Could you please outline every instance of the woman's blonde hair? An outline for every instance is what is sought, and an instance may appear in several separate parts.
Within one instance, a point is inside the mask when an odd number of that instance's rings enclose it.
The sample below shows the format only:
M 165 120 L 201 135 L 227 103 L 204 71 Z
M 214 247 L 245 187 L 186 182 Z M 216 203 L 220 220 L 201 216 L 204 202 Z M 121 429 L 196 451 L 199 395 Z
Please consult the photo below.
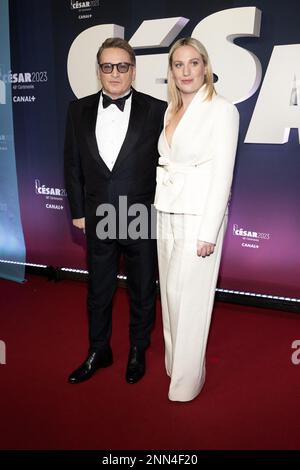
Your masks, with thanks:
M 210 100 L 215 93 L 213 75 L 211 64 L 206 50 L 202 43 L 194 38 L 189 37 L 185 38 L 182 38 L 176 41 L 172 46 L 169 52 L 168 65 L 168 98 L 172 105 L 172 110 L 175 114 L 182 106 L 182 100 L 180 92 L 177 87 L 174 80 L 172 72 L 172 65 L 174 52 L 179 48 L 183 46 L 192 46 L 198 51 L 202 58 L 203 62 L 206 67 L 206 72 L 205 76 L 204 81 L 207 87 L 207 93 L 205 99 Z

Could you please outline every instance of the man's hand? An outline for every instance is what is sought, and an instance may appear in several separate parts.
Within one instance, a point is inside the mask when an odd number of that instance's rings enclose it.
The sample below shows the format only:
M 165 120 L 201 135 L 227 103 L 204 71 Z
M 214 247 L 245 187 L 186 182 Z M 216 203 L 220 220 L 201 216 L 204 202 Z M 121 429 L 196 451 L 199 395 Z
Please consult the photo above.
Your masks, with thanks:
M 78 229 L 82 229 L 85 234 L 85 218 L 83 217 L 84 218 L 74 219 L 72 221 L 74 226 L 78 228 Z
M 214 252 L 215 244 L 209 243 L 210 242 L 200 241 L 198 239 L 197 244 L 197 256 L 205 257 L 210 255 Z

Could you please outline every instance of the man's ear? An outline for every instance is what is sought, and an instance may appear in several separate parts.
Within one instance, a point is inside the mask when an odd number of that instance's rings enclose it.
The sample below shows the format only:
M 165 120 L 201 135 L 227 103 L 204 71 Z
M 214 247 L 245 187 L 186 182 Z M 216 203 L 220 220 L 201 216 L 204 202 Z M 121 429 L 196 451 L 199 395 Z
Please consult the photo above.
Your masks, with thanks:
M 96 65 L 96 74 L 99 81 L 101 81 L 100 74 L 100 68 L 98 62 Z
M 134 81 L 136 77 L 136 66 L 134 66 L 133 69 L 132 77 L 132 81 Z

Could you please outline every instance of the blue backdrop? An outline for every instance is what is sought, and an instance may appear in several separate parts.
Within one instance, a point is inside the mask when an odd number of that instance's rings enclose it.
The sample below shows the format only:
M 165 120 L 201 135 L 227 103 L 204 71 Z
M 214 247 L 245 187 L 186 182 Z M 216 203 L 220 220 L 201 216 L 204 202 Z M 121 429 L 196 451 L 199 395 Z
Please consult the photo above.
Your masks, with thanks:
M 79 34 L 96 25 L 116 24 L 124 27 L 124 37 L 129 41 L 144 20 L 179 17 L 190 19 L 177 37 L 190 36 L 200 20 L 222 10 L 256 6 L 262 13 L 259 37 L 237 37 L 234 43 L 257 55 L 262 67 L 262 79 L 258 90 L 250 97 L 237 104 L 241 118 L 240 138 L 234 178 L 229 222 L 224 248 L 219 283 L 220 288 L 300 298 L 300 253 L 298 249 L 300 229 L 299 207 L 300 203 L 300 172 L 299 139 L 295 129 L 291 131 L 288 142 L 284 144 L 243 143 L 245 138 L 270 60 L 275 45 L 300 44 L 300 31 L 299 27 L 300 7 L 298 0 L 279 2 L 268 0 L 257 0 L 253 3 L 243 0 L 232 1 L 210 0 L 204 3 L 191 0 L 154 0 L 145 3 L 140 0 L 78 2 L 71 0 L 10 0 L 11 85 L 5 78 L 7 105 L 0 105 L 0 112 L 5 112 L 5 126 L 11 125 L 11 103 L 13 102 L 14 127 L 21 212 L 28 262 L 85 269 L 85 241 L 83 235 L 72 227 L 64 188 L 63 167 L 63 143 L 66 111 L 69 100 L 75 99 L 68 78 L 67 63 L 70 47 Z M 0 132 L 7 137 L 7 150 L 1 152 L 10 157 L 8 170 L 8 161 L 1 158 L 1 221 L 1 258 L 21 259 L 24 254 L 18 214 L 17 192 L 14 169 L 13 141 L 9 142 L 12 131 L 11 127 Z M 146 48 L 135 51 L 139 55 L 167 53 L 168 47 L 152 49 Z M 276 107 L 278 95 L 283 91 L 279 82 L 273 100 L 274 117 L 279 112 Z M 6 211 L 10 197 L 13 202 L 14 212 Z M 1 47 L 1 54 L 9 55 L 9 48 Z M 4 72 L 10 69 L 8 56 Z M 6 276 L 6 267 L 1 266 L 2 275 Z M 239 70 L 239 80 L 244 80 L 243 73 Z M 299 91 L 299 77 L 295 77 L 296 83 Z M 4 40 L 9 45 L 7 33 Z M 4 121 L 1 114 L 1 129 Z
M 0 266 L 0 275 L 11 280 L 22 281 L 24 277 L 25 247 L 20 215 L 18 188 L 16 170 L 12 105 L 12 94 L 11 85 L 8 79 L 11 70 L 10 53 L 10 41 L 8 0 L 1 0 L 0 5 L 0 42 L 1 46 L 0 53 L 0 257 L 1 261 Z M 8 259 L 11 263 L 7 263 Z

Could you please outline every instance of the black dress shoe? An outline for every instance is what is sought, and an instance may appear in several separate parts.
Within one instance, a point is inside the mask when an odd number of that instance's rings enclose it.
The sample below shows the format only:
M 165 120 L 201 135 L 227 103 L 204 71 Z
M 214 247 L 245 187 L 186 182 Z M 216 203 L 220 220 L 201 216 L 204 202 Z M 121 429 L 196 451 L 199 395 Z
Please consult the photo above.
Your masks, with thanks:
M 135 346 L 130 348 L 127 367 L 126 374 L 126 380 L 129 384 L 133 384 L 137 382 L 144 376 L 145 372 L 145 351 L 138 348 Z
M 111 349 L 108 349 L 104 351 L 94 352 L 90 353 L 86 360 L 82 363 L 80 367 L 73 371 L 68 378 L 68 382 L 73 384 L 82 382 L 89 379 L 95 373 L 97 369 L 106 367 L 110 366 L 113 362 L 112 352 Z

